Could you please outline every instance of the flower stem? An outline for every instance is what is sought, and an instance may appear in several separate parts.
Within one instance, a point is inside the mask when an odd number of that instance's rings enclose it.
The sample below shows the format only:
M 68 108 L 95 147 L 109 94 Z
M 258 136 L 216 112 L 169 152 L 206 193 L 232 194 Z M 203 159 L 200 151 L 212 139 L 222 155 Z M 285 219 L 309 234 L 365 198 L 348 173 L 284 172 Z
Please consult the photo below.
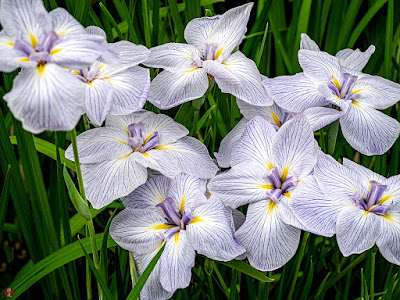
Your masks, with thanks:
M 374 285 L 375 269 L 375 265 L 376 251 L 377 253 L 376 249 L 373 249 L 371 252 L 371 274 L 370 291 L 370 300 L 374 300 Z

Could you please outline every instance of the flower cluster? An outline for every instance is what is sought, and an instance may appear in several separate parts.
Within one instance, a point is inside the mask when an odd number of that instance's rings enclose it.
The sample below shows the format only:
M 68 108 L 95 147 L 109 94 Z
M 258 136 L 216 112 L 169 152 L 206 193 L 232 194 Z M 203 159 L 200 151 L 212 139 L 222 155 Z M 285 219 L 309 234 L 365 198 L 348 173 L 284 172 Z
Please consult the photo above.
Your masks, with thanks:
M 149 49 L 126 41 L 107 43 L 105 33 L 98 27 L 83 28 L 65 9 L 56 9 L 48 13 L 40 0 L 1 0 L 0 19 L 3 29 L 0 33 L 0 70 L 8 72 L 21 68 L 9 93 L 4 96 L 10 110 L 26 129 L 34 133 L 50 130 L 72 130 L 84 112 L 95 127 L 83 132 L 76 139 L 86 197 L 97 210 L 120 198 L 126 208 L 111 222 L 110 235 L 122 247 L 131 251 L 141 274 L 163 244 L 165 248 L 141 293 L 142 299 L 167 299 L 178 289 L 189 285 L 196 252 L 216 260 L 246 259 L 254 268 L 264 271 L 276 270 L 286 264 L 295 255 L 302 230 L 329 237 L 336 234 L 340 251 L 346 256 L 363 252 L 376 244 L 387 261 L 400 265 L 400 176 L 385 178 L 347 159 L 341 164 L 322 152 L 314 138 L 314 132 L 338 119 L 344 137 L 353 148 L 365 155 L 380 155 L 389 150 L 400 134 L 400 122 L 379 111 L 394 105 L 400 98 L 400 85 L 386 79 L 361 73 L 375 49 L 372 45 L 366 51 L 343 49 L 334 56 L 322 51 L 306 34 L 302 34 L 298 59 L 303 72 L 290 76 L 267 78 L 260 74 L 254 62 L 235 49 L 243 40 L 253 3 L 231 9 L 222 15 L 193 19 L 187 25 L 184 34 L 187 44 L 169 43 Z M 160 109 L 168 109 L 202 97 L 214 86 L 214 81 L 222 92 L 235 96 L 243 118 L 223 140 L 215 156 L 219 167 L 230 169 L 220 173 L 204 144 L 192 137 L 184 126 L 165 115 L 142 110 L 147 100 Z M 164 69 L 150 82 L 150 71 L 138 65 Z M 76 160 L 72 145 L 64 152 L 67 159 Z M 236 209 L 248 204 L 246 216 Z

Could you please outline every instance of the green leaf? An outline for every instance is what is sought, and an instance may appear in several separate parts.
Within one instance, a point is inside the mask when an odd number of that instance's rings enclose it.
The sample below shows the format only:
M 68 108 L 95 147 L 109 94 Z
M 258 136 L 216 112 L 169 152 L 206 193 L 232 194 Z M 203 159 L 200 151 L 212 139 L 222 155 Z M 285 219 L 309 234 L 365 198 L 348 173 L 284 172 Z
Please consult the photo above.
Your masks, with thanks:
M 3 241 L 2 237 L 5 221 L 8 204 L 10 194 L 11 174 L 10 170 L 11 166 L 9 164 L 6 174 L 1 194 L 0 199 L 0 241 Z
M 260 281 L 265 282 L 270 282 L 274 281 L 273 279 L 268 277 L 248 264 L 242 261 L 238 260 L 231 260 L 233 261 L 225 262 L 218 262 L 242 273 L 250 276 Z
M 116 22 L 109 11 L 107 9 L 104 5 L 104 4 L 100 2 L 99 4 L 101 9 L 105 16 L 108 20 L 114 27 L 114 28 L 116 31 L 120 40 L 124 40 L 124 38 L 121 31 Z

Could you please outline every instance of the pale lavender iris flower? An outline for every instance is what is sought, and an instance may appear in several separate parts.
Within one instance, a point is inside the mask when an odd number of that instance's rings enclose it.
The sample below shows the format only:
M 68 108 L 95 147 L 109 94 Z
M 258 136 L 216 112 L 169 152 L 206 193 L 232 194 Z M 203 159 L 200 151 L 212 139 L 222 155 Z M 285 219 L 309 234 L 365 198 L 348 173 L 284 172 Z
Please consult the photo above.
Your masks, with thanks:
M 7 72 L 22 68 L 21 72 L 15 77 L 12 90 L 3 97 L 15 118 L 21 121 L 24 128 L 34 133 L 38 133 L 44 130 L 69 130 L 73 129 L 83 113 L 84 97 L 84 84 L 65 69 L 72 68 L 86 67 L 98 59 L 111 62 L 117 60 L 117 55 L 105 47 L 104 38 L 100 36 L 89 35 L 81 25 L 64 9 L 58 8 L 48 13 L 41 0 L 2 0 L 0 10 L 0 19 L 3 29 L 0 33 L 0 71 Z
M 302 35 L 301 48 L 298 54 L 299 62 L 304 72 L 291 76 L 280 76 L 263 82 L 267 88 L 268 92 L 277 104 L 286 110 L 298 113 L 303 112 L 308 108 L 313 108 L 308 114 L 315 115 L 323 113 L 332 115 L 331 122 L 338 118 L 343 135 L 349 144 L 355 149 L 365 155 L 380 155 L 386 152 L 394 144 L 400 133 L 400 125 L 398 121 L 379 111 L 395 104 L 400 98 L 400 85 L 391 81 L 378 76 L 372 76 L 361 72 L 374 51 L 374 46 L 369 47 L 364 53 L 358 50 L 345 49 L 338 52 L 336 57 L 319 50 L 318 46 L 307 35 Z
M 188 130 L 182 125 L 174 121 L 169 116 L 146 111 L 140 111 L 124 116 L 108 116 L 105 123 L 105 127 L 96 128 L 84 132 L 77 137 L 77 143 L 83 178 L 83 182 L 88 200 L 90 201 L 94 208 L 98 209 L 107 205 L 116 199 L 127 195 L 141 185 L 145 183 L 148 177 L 148 168 L 155 170 L 166 176 L 173 177 L 182 172 L 201 178 L 212 178 L 219 169 L 213 162 L 205 145 L 195 138 L 187 136 Z M 66 159 L 75 160 L 71 144 L 65 153 Z
M 246 249 L 246 255 L 251 265 L 259 270 L 268 271 L 274 270 L 284 265 L 293 257 L 298 247 L 302 225 L 295 217 L 289 207 L 290 200 L 297 192 L 297 185 L 312 172 L 320 150 L 314 138 L 312 129 L 308 121 L 304 116 L 298 115 L 283 124 L 281 128 L 277 131 L 271 123 L 260 117 L 256 117 L 249 121 L 240 139 L 232 150 L 231 163 L 232 167 L 229 171 L 220 174 L 211 179 L 208 188 L 212 196 L 216 196 L 226 205 L 233 208 L 248 204 L 246 219 L 245 223 L 235 232 L 235 237 Z
M 361 253 L 377 245 L 381 253 L 389 262 L 400 265 L 400 175 L 386 178 L 354 162 L 344 158 L 343 165 L 336 161 L 330 156 L 321 153 L 315 168 L 314 176 L 310 176 L 298 185 L 298 192 L 290 205 L 295 215 L 305 228 L 313 233 L 329 237 L 336 234 L 338 245 L 340 250 L 344 256 Z
M 196 252 L 212 259 L 223 261 L 229 261 L 244 253 L 245 249 L 235 240 L 232 213 L 219 200 L 212 196 L 208 200 L 205 195 L 206 181 L 184 174 L 180 174 L 172 179 L 162 176 L 155 177 L 150 179 L 128 196 L 122 199 L 125 209 L 114 218 L 110 227 L 110 235 L 121 247 L 130 251 L 137 265 L 140 275 L 164 243 L 165 249 L 143 288 L 141 292 L 141 299 L 149 299 L 154 300 L 170 298 L 177 289 L 185 288 L 189 285 L 191 278 L 191 270 L 195 264 L 195 258 Z
M 184 33 L 184 37 L 188 44 L 176 43 L 168 43 L 152 48 L 150 57 L 144 64 L 150 67 L 165 69 L 152 80 L 148 101 L 161 109 L 169 109 L 191 100 L 201 98 L 206 92 L 213 77 L 223 93 L 229 93 L 253 105 L 271 105 L 272 101 L 265 93 L 260 80 L 260 74 L 254 62 L 247 58 L 241 51 L 232 52 L 241 42 L 247 29 L 246 27 L 253 4 L 249 3 L 229 10 L 222 15 L 194 19 L 187 24 Z
M 146 101 L 150 87 L 150 73 L 148 69 L 137 66 L 148 58 L 150 51 L 144 45 L 136 45 L 127 41 L 120 41 L 115 43 L 108 43 L 108 48 L 118 54 L 120 60 L 113 64 L 109 64 L 99 61 L 97 61 L 90 66 L 80 69 L 72 71 L 82 81 L 86 83 L 85 102 L 85 112 L 91 123 L 97 126 L 101 126 L 108 114 L 115 115 L 125 115 L 142 109 Z M 106 40 L 106 36 L 103 30 L 95 26 L 91 26 L 87 28 L 88 33 L 103 36 Z

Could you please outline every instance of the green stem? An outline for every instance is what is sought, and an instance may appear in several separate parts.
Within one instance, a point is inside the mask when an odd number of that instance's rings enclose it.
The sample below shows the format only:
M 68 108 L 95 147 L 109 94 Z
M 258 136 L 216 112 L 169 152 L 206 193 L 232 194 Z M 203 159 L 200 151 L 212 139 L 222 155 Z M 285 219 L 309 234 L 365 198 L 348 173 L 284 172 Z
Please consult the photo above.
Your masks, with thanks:
M 375 268 L 375 263 L 376 253 L 376 249 L 373 249 L 371 252 L 371 274 L 370 291 L 370 300 L 374 300 L 374 286 Z
M 336 120 L 329 126 L 328 139 L 328 154 L 333 155 L 335 149 L 337 137 L 338 135 L 339 126 L 339 122 L 340 121 Z

